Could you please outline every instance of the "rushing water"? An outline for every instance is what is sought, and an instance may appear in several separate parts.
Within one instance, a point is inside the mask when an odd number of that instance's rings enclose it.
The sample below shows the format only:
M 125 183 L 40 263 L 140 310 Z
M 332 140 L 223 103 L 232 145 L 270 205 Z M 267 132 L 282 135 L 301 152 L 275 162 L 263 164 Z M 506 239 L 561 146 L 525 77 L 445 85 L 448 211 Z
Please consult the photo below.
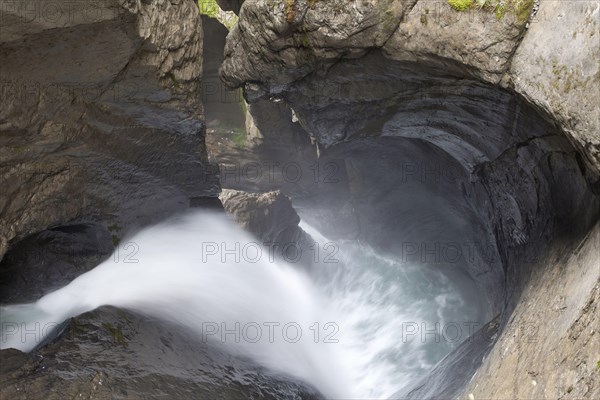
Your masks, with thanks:
M 69 318 L 104 305 L 126 308 L 174 322 L 194 331 L 206 341 L 252 359 L 268 369 L 310 383 L 329 398 L 384 398 L 390 396 L 422 375 L 462 340 L 466 339 L 468 323 L 477 322 L 478 307 L 466 304 L 459 292 L 442 273 L 378 254 L 369 247 L 350 241 L 331 244 L 310 226 L 302 225 L 316 241 L 316 266 L 307 272 L 300 266 L 272 260 L 269 249 L 258 246 L 252 238 L 229 221 L 225 215 L 203 211 L 181 216 L 144 230 L 132 237 L 109 259 L 63 288 L 43 297 L 33 304 L 2 306 L 2 348 L 14 347 L 26 351 L 32 350 L 43 339 L 38 335 L 23 335 L 34 324 L 42 325 L 41 336 L 50 332 L 51 327 Z

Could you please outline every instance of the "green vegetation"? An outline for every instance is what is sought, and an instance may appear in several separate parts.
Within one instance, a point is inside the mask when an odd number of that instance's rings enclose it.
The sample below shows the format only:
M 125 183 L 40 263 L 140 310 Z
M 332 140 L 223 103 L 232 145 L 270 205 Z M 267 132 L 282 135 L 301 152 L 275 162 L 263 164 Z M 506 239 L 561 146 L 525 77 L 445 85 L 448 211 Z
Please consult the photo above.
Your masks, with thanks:
M 429 9 L 427 8 L 425 8 L 424 12 L 422 12 L 420 16 L 420 20 L 421 24 L 427 25 L 427 16 L 429 13 Z
M 217 19 L 221 10 L 215 0 L 198 0 L 198 4 L 200 12 L 200 14 L 205 15 L 212 18 Z
M 120 239 L 118 235 L 114 234 L 112 234 L 111 237 L 112 242 L 114 247 L 117 247 L 119 245 L 120 241 Z
M 385 12 L 383 22 L 383 27 L 385 30 L 394 29 L 398 26 L 400 22 L 400 18 L 399 18 L 395 15 L 393 10 L 389 9 L 388 8 Z
M 119 232 L 121 231 L 121 227 L 118 224 L 114 223 L 108 226 L 109 233 L 110 231 L 111 233 L 111 237 L 114 248 L 118 246 L 120 242 Z
M 198 5 L 200 14 L 205 15 L 211 18 L 218 20 L 222 24 L 229 30 L 231 30 L 238 20 L 238 16 L 234 13 L 230 11 L 225 11 L 221 10 L 219 6 L 215 0 L 198 0 Z
M 239 89 L 237 89 L 238 96 L 237 97 L 239 100 L 240 105 L 242 112 L 243 115 L 247 115 L 248 111 L 247 106 L 247 104 L 243 96 L 243 92 L 241 88 Z
M 458 11 L 464 11 L 471 7 L 473 4 L 473 0 L 448 0 L 448 2 L 452 8 Z
M 448 2 L 452 8 L 458 11 L 464 11 L 473 8 L 483 9 L 494 13 L 499 20 L 500 20 L 509 12 L 515 16 L 520 23 L 525 23 L 529 17 L 533 4 L 534 0 L 448 0 Z
M 510 12 L 516 16 L 519 22 L 526 22 L 529 17 L 530 12 L 533 5 L 533 0 L 477 0 L 478 5 L 481 7 L 492 10 L 498 19 L 501 20 L 507 12 Z
M 117 232 L 121 231 L 121 227 L 118 224 L 114 223 L 107 227 L 110 232 Z
M 242 129 L 236 129 L 231 137 L 231 140 L 235 143 L 237 147 L 242 148 L 245 146 L 246 142 L 246 134 L 244 130 Z
M 171 72 L 169 72 L 167 76 L 169 77 L 173 85 L 173 87 L 178 88 L 180 88 L 180 84 L 179 83 L 176 79 L 173 73 Z
M 597 364 L 597 368 L 600 369 L 600 361 L 598 361 Z

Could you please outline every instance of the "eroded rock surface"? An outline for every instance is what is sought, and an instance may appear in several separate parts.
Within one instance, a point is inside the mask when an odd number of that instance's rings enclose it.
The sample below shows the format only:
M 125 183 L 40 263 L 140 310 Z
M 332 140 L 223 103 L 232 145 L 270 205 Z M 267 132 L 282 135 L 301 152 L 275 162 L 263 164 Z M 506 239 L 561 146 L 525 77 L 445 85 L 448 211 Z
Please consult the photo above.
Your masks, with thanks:
M 598 107 L 587 99 L 597 98 L 599 88 L 597 25 L 598 2 L 586 2 L 571 8 L 568 2 L 542 1 L 535 16 L 530 15 L 534 2 L 523 2 L 518 9 L 507 7 L 502 14 L 486 8 L 457 12 L 445 1 L 406 1 L 376 0 L 355 2 L 349 7 L 342 1 L 291 1 L 248 0 L 241 11 L 239 22 L 233 30 L 227 44 L 221 76 L 231 87 L 244 87 L 247 99 L 288 96 L 290 85 L 310 75 L 321 77 L 322 86 L 317 92 L 326 96 L 330 86 L 324 78 L 329 68 L 341 60 L 361 57 L 371 50 L 381 48 L 387 58 L 405 62 L 417 62 L 421 68 L 426 66 L 460 77 L 468 77 L 511 87 L 548 113 L 548 120 L 560 121 L 561 129 L 567 132 L 581 149 L 585 147 L 588 161 L 600 170 L 598 155 Z M 317 135 L 319 131 L 312 128 L 308 132 Z
M 582 240 L 571 243 L 567 240 L 555 246 L 546 254 L 541 256 L 539 261 L 545 267 L 532 273 L 528 287 L 513 312 L 503 334 L 479 370 L 476 377 L 465 391 L 464 398 L 471 394 L 477 399 L 496 397 L 565 399 L 600 398 L 600 388 L 597 377 L 600 372 L 600 325 L 598 321 L 600 298 L 600 270 L 599 266 L 600 242 L 600 225 L 596 224 Z
M 202 54 L 202 31 L 197 6 L 192 0 L 143 2 L 114 0 L 92 3 L 53 2 L 55 14 L 49 17 L 44 2 L 3 7 L 3 20 L 8 21 L 6 31 L 3 25 L 0 55 L 2 65 L 1 150 L 0 256 L 12 244 L 26 236 L 71 221 L 101 221 L 107 225 L 116 224 L 123 230 L 150 222 L 189 205 L 190 198 L 217 195 L 219 188 L 213 170 L 209 170 L 204 143 L 204 125 L 199 94 Z M 31 19 L 32 5 L 37 13 Z
M 360 57 L 373 48 L 384 48 L 387 56 L 396 60 L 428 62 L 437 66 L 456 69 L 462 72 L 468 71 L 475 76 L 496 83 L 508 67 L 510 59 L 525 29 L 532 3 L 525 2 L 519 10 L 508 10 L 501 19 L 486 9 L 473 9 L 466 13 L 457 12 L 445 1 L 416 1 L 382 0 L 357 1 L 349 5 L 343 0 L 323 1 L 298 0 L 290 1 L 248 0 L 241 11 L 239 24 L 234 29 L 226 51 L 227 58 L 223 64 L 222 77 L 232 86 L 250 85 L 247 89 L 255 89 L 250 83 L 257 83 L 275 94 L 284 85 L 328 66 L 341 59 Z
M 0 245 L 0 303 L 31 302 L 64 285 L 106 259 L 130 231 L 210 198 L 215 199 L 220 189 L 214 168 L 210 168 L 204 142 L 205 127 L 200 94 L 203 32 L 196 1 L 128 1 L 108 0 L 98 2 L 42 1 L 3 3 L 0 48 L 2 99 L 0 107 Z M 110 308 L 73 318 L 62 335 L 28 355 L 11 349 L 0 351 L 0 390 L 3 397 L 35 399 L 94 398 L 104 399 L 161 397 L 214 398 L 217 392 L 233 398 L 246 398 L 260 388 L 249 389 L 241 382 L 219 386 L 233 375 L 225 359 L 221 378 L 207 378 L 217 367 L 206 354 L 206 346 L 189 344 L 194 338 L 173 339 L 174 328 Z M 195 347 L 195 365 L 176 370 L 185 363 L 181 354 L 192 354 L 187 346 Z M 197 369 L 204 364 L 206 373 L 181 375 L 185 368 Z

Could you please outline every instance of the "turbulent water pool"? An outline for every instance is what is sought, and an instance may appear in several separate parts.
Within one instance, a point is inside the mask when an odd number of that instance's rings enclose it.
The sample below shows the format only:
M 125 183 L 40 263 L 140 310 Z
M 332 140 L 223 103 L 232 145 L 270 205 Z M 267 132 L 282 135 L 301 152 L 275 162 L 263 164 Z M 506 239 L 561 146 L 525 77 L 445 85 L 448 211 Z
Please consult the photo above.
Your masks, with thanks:
M 382 254 L 370 247 L 353 240 L 332 242 L 306 223 L 300 224 L 315 241 L 311 249 L 315 263 L 311 269 L 279 260 L 269 250 L 235 225 L 223 214 L 202 211 L 183 215 L 146 229 L 129 238 L 112 257 L 59 290 L 46 295 L 33 304 L 2 306 L 2 348 L 14 347 L 26 351 L 34 349 L 43 338 L 26 334 L 35 328 L 45 336 L 66 319 L 105 305 L 116 306 L 160 318 L 192 331 L 203 341 L 237 355 L 248 357 L 275 375 L 302 381 L 314 387 L 328 398 L 386 398 L 413 383 L 484 323 L 481 304 L 465 300 L 464 287 L 458 287 L 448 272 L 408 262 L 401 257 Z

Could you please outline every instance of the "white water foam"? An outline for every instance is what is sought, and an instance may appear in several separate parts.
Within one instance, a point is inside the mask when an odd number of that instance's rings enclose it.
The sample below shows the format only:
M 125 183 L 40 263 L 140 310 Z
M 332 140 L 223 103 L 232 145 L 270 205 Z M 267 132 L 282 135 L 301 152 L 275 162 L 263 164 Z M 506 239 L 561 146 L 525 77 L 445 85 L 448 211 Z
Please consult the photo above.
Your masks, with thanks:
M 297 266 L 270 261 L 266 248 L 258 258 L 243 250 L 245 245 L 256 241 L 236 226 L 223 214 L 200 211 L 175 218 L 140 232 L 127 241 L 137 250 L 125 263 L 118 257 L 112 257 L 65 287 L 49 294 L 32 304 L 3 306 L 1 310 L 2 332 L 1 348 L 15 348 L 30 352 L 40 341 L 42 337 L 22 334 L 33 324 L 53 326 L 69 318 L 104 305 L 126 308 L 177 323 L 195 331 L 201 336 L 233 353 L 249 357 L 271 371 L 305 381 L 330 398 L 386 398 L 419 378 L 457 344 L 433 337 L 423 341 L 420 332 L 406 336 L 407 330 L 425 324 L 431 330 L 435 323 L 473 321 L 473 315 L 444 275 L 377 254 L 372 249 L 354 242 L 338 243 L 333 263 L 321 263 L 310 274 Z M 237 322 L 242 336 L 230 334 L 223 336 L 213 331 L 222 327 L 234 331 Z M 328 240 L 304 223 L 304 227 L 321 246 Z

